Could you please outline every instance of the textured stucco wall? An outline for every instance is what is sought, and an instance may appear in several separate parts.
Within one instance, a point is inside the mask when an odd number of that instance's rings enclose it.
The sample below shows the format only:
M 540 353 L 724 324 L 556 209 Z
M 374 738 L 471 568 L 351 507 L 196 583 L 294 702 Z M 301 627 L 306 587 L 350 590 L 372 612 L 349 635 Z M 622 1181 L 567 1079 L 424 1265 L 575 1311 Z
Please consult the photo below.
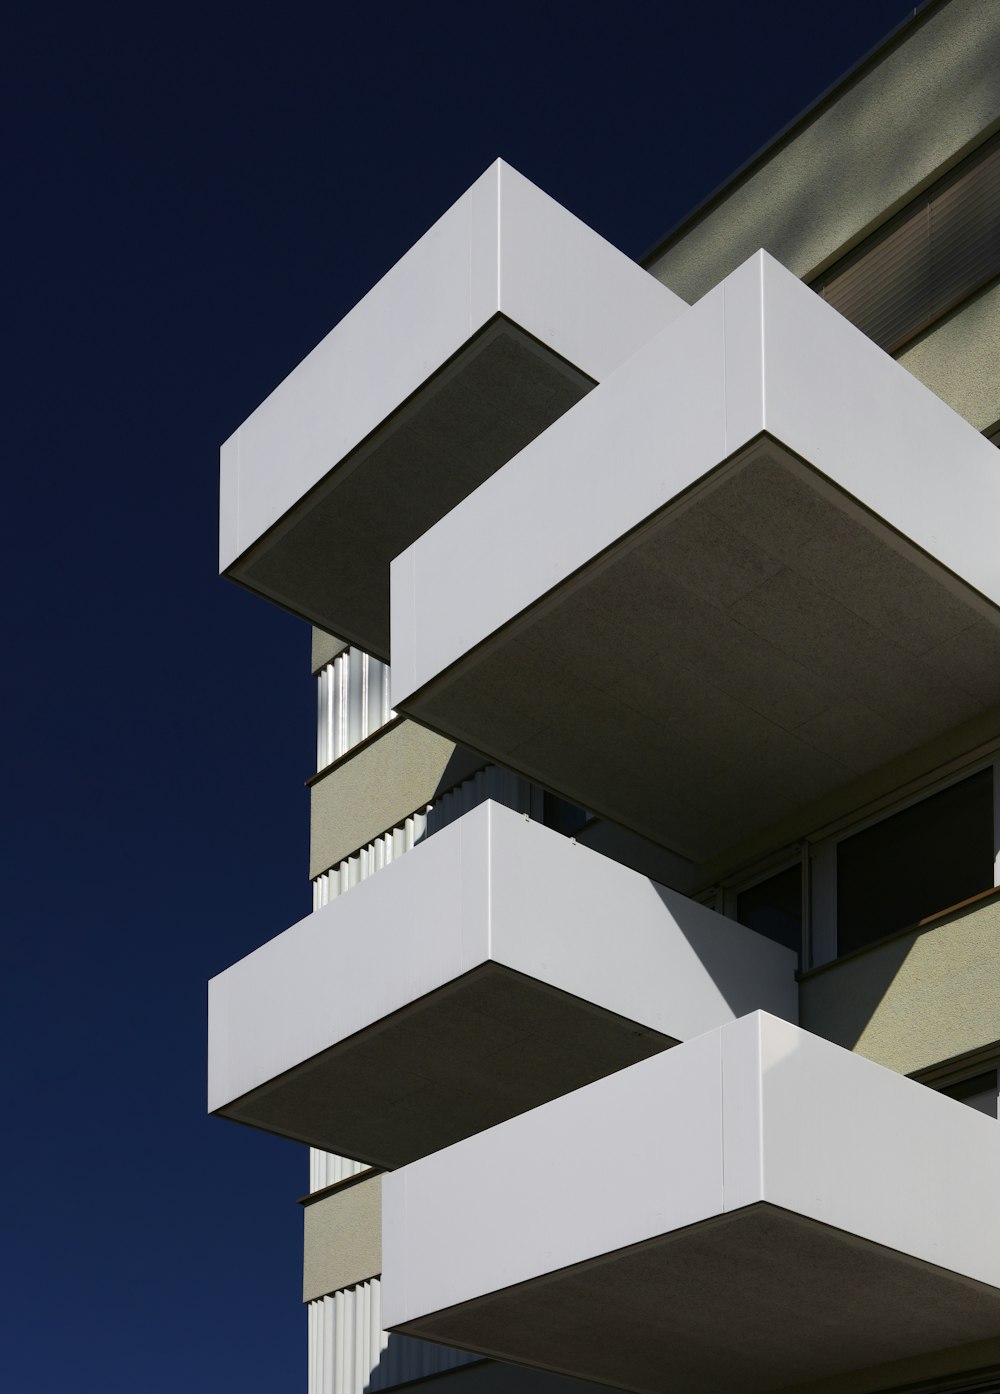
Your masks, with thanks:
M 963 155 L 1000 122 L 1000 33 L 994 0 L 951 0 L 921 23 L 877 63 L 697 221 L 682 229 L 673 243 L 649 261 L 649 270 L 678 294 L 692 303 L 761 246 L 801 277 L 808 279 L 860 240 Z
M 992 426 L 1000 416 L 1000 288 L 1000 282 L 986 289 L 938 324 L 897 356 L 899 362 L 980 431 Z
M 802 981 L 800 992 L 801 1026 L 901 1073 L 911 1073 L 995 1043 L 1000 1047 L 1000 901 L 992 901 L 839 962 Z
M 311 669 L 313 675 L 317 673 L 327 664 L 348 647 L 347 642 L 339 639 L 313 626 L 312 632 Z
M 303 1301 L 308 1301 L 379 1275 L 381 1271 L 381 1176 L 376 1175 L 307 1205 L 304 1211 Z
M 429 803 L 437 793 L 452 786 L 484 763 L 481 757 L 471 755 L 444 738 L 408 720 L 400 719 L 383 728 L 372 742 L 360 748 L 311 787 L 311 840 L 310 877 L 315 877 Z

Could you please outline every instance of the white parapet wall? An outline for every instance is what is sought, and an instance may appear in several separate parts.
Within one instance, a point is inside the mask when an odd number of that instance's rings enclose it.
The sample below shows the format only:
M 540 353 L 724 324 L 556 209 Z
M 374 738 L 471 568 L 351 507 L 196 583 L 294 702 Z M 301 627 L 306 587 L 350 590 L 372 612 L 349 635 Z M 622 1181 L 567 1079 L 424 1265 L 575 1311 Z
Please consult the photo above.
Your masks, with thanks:
M 495 162 L 233 434 L 221 449 L 220 570 L 381 658 L 388 658 L 388 562 L 397 553 L 687 307 L 672 292 L 502 161 Z
M 840 797 L 852 780 L 872 775 L 919 745 L 944 738 L 1000 701 L 1000 555 L 992 525 L 1000 507 L 1000 475 L 991 443 L 763 251 L 735 271 L 426 532 L 391 563 L 393 707 L 598 814 L 703 865 L 753 859 L 736 853 L 754 838 L 765 846 L 796 840 L 809 828 L 808 804 Z
M 488 801 L 211 981 L 209 1109 L 378 1165 L 394 1166 L 762 1005 L 793 1020 L 798 1012 L 794 953 L 509 809 Z
M 767 1390 L 1000 1336 L 1000 1131 L 995 1120 L 759 1011 L 404 1168 L 384 1179 L 382 1273 L 387 1327 L 598 1381 L 613 1377 L 633 1389 L 661 1390 L 664 1365 L 672 1369 L 671 1390 Z M 511 1164 L 527 1154 L 534 1159 L 529 1171 Z

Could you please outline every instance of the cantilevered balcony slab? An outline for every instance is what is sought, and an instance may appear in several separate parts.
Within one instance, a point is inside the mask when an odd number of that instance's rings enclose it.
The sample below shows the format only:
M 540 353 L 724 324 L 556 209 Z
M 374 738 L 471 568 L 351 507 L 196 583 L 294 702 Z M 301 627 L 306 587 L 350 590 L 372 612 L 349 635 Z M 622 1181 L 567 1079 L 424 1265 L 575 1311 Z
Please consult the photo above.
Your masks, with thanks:
M 487 802 L 215 978 L 209 992 L 209 1106 L 212 1112 L 388 1168 L 432 1152 L 759 1006 L 793 1018 L 798 1007 L 793 953 L 499 805 Z
M 388 658 L 388 567 L 390 560 L 684 309 L 684 302 L 508 166 L 497 161 L 241 426 L 222 449 L 220 568 L 241 583 L 382 658 Z
M 711 291 L 392 563 L 392 705 L 579 803 L 701 862 L 728 848 L 1000 702 L 1000 546 L 1000 458 L 991 444 L 771 258 L 760 253 Z
M 962 1368 L 963 1347 L 1000 1337 L 1000 1128 L 993 1120 L 764 1013 L 754 1013 L 387 1176 L 383 1183 L 383 1296 L 386 1327 L 494 1356 L 651 1394 L 752 1394 L 824 1379 L 931 1351 L 951 1351 L 936 1368 Z

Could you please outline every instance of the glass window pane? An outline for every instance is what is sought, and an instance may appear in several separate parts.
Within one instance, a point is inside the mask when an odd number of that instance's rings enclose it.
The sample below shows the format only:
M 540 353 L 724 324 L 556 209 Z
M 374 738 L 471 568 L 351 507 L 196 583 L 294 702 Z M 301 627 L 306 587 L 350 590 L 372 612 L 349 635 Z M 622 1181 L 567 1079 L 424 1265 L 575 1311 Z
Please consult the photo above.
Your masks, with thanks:
M 994 1118 L 997 1118 L 998 1098 L 997 1071 L 989 1071 L 964 1080 L 956 1084 L 943 1087 L 940 1092 Z
M 801 865 L 797 864 L 739 893 L 737 897 L 736 918 L 742 924 L 798 952 L 801 946 L 801 908 L 802 896 Z
M 993 886 L 993 798 L 992 769 L 987 769 L 842 841 L 837 850 L 837 896 L 838 952 L 843 954 L 904 928 L 986 890 Z

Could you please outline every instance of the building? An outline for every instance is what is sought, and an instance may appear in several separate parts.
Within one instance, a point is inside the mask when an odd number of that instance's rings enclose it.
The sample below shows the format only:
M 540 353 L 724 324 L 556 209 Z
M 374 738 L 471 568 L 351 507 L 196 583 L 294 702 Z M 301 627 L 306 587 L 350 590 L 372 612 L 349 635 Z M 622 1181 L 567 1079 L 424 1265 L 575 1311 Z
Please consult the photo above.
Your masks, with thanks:
M 928 4 L 636 266 L 503 163 L 489 169 L 224 445 L 222 459 L 221 570 L 313 624 L 320 713 L 318 772 L 311 785 L 314 912 L 211 982 L 209 1108 L 311 1146 L 313 1184 L 304 1209 L 311 1394 L 360 1394 L 420 1379 L 465 1394 L 574 1394 L 588 1381 L 649 1394 L 1000 1390 L 1000 777 L 1000 457 L 1000 11 L 982 0 Z

